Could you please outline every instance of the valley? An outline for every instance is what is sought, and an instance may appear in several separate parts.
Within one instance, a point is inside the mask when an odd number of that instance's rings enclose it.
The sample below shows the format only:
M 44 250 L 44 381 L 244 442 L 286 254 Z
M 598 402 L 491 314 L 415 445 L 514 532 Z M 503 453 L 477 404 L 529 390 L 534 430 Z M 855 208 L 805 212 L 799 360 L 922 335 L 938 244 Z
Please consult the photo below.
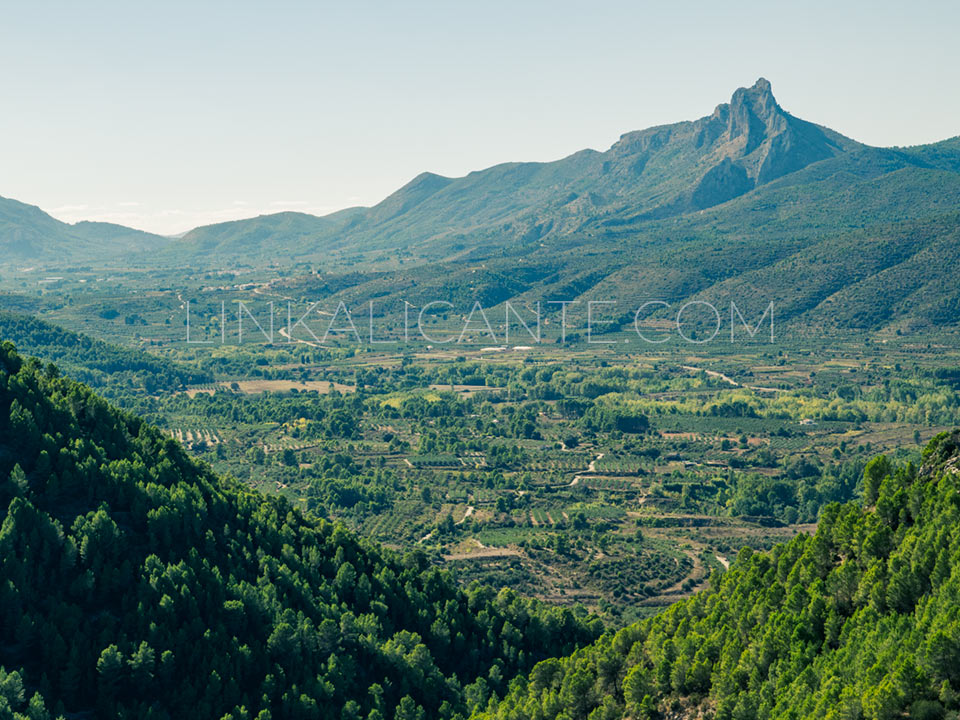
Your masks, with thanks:
M 843 350 L 826 353 L 811 338 L 688 346 L 677 342 L 638 354 L 622 341 L 607 345 L 548 343 L 492 354 L 478 341 L 432 351 L 425 342 L 404 353 L 356 343 L 352 333 L 333 336 L 326 348 L 255 338 L 240 345 L 191 346 L 166 323 L 169 311 L 131 293 L 129 303 L 142 303 L 139 350 L 115 351 L 150 355 L 171 368 L 160 379 L 133 371 L 124 388 L 116 374 L 94 374 L 95 352 L 80 347 L 67 355 L 50 353 L 52 328 L 39 321 L 0 322 L 0 330 L 26 352 L 49 357 L 107 391 L 115 402 L 158 425 L 197 458 L 264 494 L 281 496 L 312 515 L 342 522 L 360 534 L 401 551 L 416 550 L 455 573 L 465 587 L 475 580 L 567 607 L 581 605 L 616 623 L 643 617 L 701 589 L 743 546 L 764 549 L 811 529 L 825 504 L 857 498 L 864 464 L 878 452 L 908 459 L 906 450 L 958 422 L 960 399 L 956 382 L 960 353 L 941 333 L 935 343 L 902 337 L 871 343 L 865 335 L 848 338 Z M 60 322 L 86 311 L 80 326 L 129 328 L 122 317 L 91 319 L 91 309 L 119 301 L 72 289 L 67 306 L 50 290 L 37 300 Z M 182 333 L 183 308 L 172 310 Z

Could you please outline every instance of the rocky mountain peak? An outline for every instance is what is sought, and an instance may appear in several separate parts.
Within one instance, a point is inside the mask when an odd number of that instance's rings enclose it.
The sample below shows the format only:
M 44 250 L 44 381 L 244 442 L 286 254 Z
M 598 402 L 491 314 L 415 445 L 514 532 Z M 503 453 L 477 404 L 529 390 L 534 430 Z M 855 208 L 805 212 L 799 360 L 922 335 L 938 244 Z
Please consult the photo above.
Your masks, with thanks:
M 719 120 L 725 124 L 725 141 L 742 141 L 741 152 L 745 154 L 752 152 L 767 138 L 784 131 L 787 125 L 787 117 L 778 104 L 773 94 L 770 82 L 761 77 L 751 88 L 738 88 L 733 94 L 729 103 L 718 107 L 711 119 L 715 122 Z

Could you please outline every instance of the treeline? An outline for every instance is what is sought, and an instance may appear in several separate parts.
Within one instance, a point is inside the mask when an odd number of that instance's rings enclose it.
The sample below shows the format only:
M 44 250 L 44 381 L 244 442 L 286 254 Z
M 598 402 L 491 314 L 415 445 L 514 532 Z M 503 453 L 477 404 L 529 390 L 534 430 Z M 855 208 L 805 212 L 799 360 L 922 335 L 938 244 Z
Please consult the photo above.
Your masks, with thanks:
M 341 527 L 300 513 L 281 498 L 266 498 L 215 475 L 141 419 L 117 411 L 82 386 L 59 376 L 55 367 L 21 359 L 7 342 L 0 349 L 0 605 L 0 709 L 40 719 L 50 714 L 107 718 L 356 718 L 394 720 L 464 717 L 507 689 L 508 680 L 544 658 L 569 652 L 599 636 L 598 620 L 479 586 L 460 591 L 452 578 L 415 552 L 402 557 L 359 539 Z

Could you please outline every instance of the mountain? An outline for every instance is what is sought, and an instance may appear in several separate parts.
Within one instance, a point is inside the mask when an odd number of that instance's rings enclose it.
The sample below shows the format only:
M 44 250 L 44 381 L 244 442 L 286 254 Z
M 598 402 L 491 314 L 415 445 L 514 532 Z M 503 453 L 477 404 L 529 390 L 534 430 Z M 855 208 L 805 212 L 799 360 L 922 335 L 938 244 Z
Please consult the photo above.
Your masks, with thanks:
M 812 166 L 818 166 L 832 178 L 847 172 L 852 182 L 868 173 L 885 172 L 906 166 L 939 167 L 954 173 L 960 160 L 960 146 L 949 142 L 908 152 L 870 148 L 823 127 L 794 117 L 778 104 L 768 81 L 762 78 L 751 87 L 738 89 L 729 101 L 701 119 L 626 133 L 605 153 L 586 149 L 556 162 L 502 164 L 455 179 L 424 173 L 376 206 L 324 218 L 303 217 L 296 234 L 281 238 L 281 246 L 261 247 L 262 252 L 301 255 L 332 248 L 417 248 L 436 260 L 465 245 L 502 246 L 518 241 L 532 249 L 543 238 L 567 236 L 598 225 L 602 227 L 680 216 L 717 206 Z M 194 230 L 169 253 L 202 254 L 213 235 L 220 250 L 229 249 L 232 235 L 238 243 L 275 221 L 269 216 Z M 804 184 L 821 181 L 812 172 Z
M 894 468 L 882 455 L 868 465 L 864 475 L 865 505 L 833 505 L 823 513 L 814 536 L 802 535 L 766 554 L 743 549 L 728 571 L 711 579 L 711 587 L 655 617 L 627 628 L 565 658 L 543 661 L 497 705 L 475 716 L 477 720 L 618 719 L 701 717 L 732 718 L 862 718 L 873 720 L 956 717 L 960 706 L 960 537 L 955 530 L 960 519 L 960 430 L 936 437 L 924 451 L 921 465 Z
M 60 376 L 56 367 L 22 359 L 8 342 L 0 345 L 0 717 L 41 720 L 54 714 L 75 718 L 217 718 L 224 719 L 363 718 L 381 720 L 464 717 L 492 692 L 505 694 L 508 680 L 543 658 L 569 652 L 596 639 L 601 629 L 596 619 L 479 586 L 464 590 L 417 552 L 400 557 L 327 522 L 299 512 L 282 499 L 262 497 L 189 458 L 183 448 L 140 419 L 114 409 L 84 386 Z
M 265 248 L 275 248 L 280 254 L 286 248 L 333 228 L 342 226 L 340 220 L 350 217 L 352 213 L 348 210 L 322 218 L 303 213 L 285 212 L 245 220 L 233 221 L 195 228 L 185 234 L 169 247 L 170 251 L 180 255 L 182 248 L 189 247 L 192 254 L 201 254 L 221 258 L 228 257 L 243 259 L 244 253 L 251 253 L 258 257 L 264 254 Z
M 424 173 L 373 208 L 358 208 L 325 218 L 298 216 L 295 231 L 285 232 L 286 216 L 271 216 L 197 229 L 166 249 L 167 262 L 224 263 L 238 256 L 287 263 L 301 259 L 333 263 L 330 275 L 291 280 L 282 294 L 366 303 L 372 296 L 387 302 L 478 299 L 486 306 L 508 299 L 533 302 L 544 298 L 615 299 L 634 309 L 646 299 L 755 299 L 761 308 L 773 300 L 781 320 L 809 327 L 910 329 L 960 323 L 960 289 L 947 278 L 957 253 L 956 231 L 960 205 L 960 138 L 911 148 L 873 148 L 792 115 L 779 105 L 768 81 L 762 78 L 701 119 L 624 134 L 607 152 L 585 150 L 550 163 L 506 163 L 455 179 Z M 350 267 L 337 281 L 330 280 L 343 267 Z M 356 270 L 361 258 L 371 271 Z
M 154 250 L 170 242 L 166 238 L 115 224 L 96 222 L 81 222 L 71 225 L 55 219 L 38 208 L 15 200 L 0 197 L 0 249 L 3 255 L 3 262 L 25 262 L 68 263 L 80 261 L 115 263 L 118 255 L 131 257 L 135 254 Z
M 546 163 L 506 163 L 456 179 L 424 173 L 371 209 L 350 211 L 346 216 L 302 220 L 295 234 L 283 238 L 286 252 L 310 252 L 310 245 L 400 247 L 474 235 L 506 225 L 531 226 L 535 233 L 567 232 L 580 226 L 586 219 L 623 211 L 652 218 L 672 216 L 722 203 L 782 176 L 863 146 L 834 132 L 793 117 L 777 104 L 768 81 L 761 78 L 752 88 L 736 90 L 730 103 L 719 105 L 712 114 L 694 122 L 679 123 L 626 134 L 606 152 L 584 150 L 559 161 Z M 191 232 L 171 253 L 203 253 L 215 236 L 222 251 L 225 234 L 232 234 L 247 251 L 252 248 L 243 241 L 261 234 L 274 221 L 267 217 L 212 226 Z

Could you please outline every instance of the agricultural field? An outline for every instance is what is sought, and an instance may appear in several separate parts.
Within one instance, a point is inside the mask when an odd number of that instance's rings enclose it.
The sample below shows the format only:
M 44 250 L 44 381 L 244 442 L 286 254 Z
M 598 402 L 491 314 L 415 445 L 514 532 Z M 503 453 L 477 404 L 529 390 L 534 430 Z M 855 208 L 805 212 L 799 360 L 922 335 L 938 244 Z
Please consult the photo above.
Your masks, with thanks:
M 212 284 L 237 290 L 241 297 L 270 297 L 266 269 L 254 281 L 249 274 L 170 278 L 170 288 L 143 294 L 136 273 L 62 284 L 25 299 L 37 317 L 163 363 L 145 383 L 135 376 L 111 399 L 163 428 L 169 437 L 218 470 L 264 492 L 284 495 L 305 511 L 344 524 L 396 550 L 420 552 L 467 584 L 477 580 L 564 605 L 584 605 L 620 622 L 651 613 L 699 589 L 733 560 L 742 547 L 764 548 L 812 529 L 825 505 L 858 497 L 864 464 L 879 452 L 899 456 L 960 420 L 960 355 L 950 342 L 917 338 L 790 338 L 777 342 L 631 349 L 628 343 L 541 345 L 514 351 L 468 343 L 455 348 L 385 348 L 335 339 L 328 343 L 290 342 L 200 345 L 184 342 L 185 301 Z M 24 338 L 42 354 L 55 344 L 35 329 Z M 71 372 L 84 373 L 84 356 L 62 358 Z M 113 364 L 131 364 L 118 350 L 98 350 L 98 357 L 124 357 Z M 126 316 L 100 318 L 107 306 L 125 308 Z M 207 337 L 217 334 L 206 316 Z

